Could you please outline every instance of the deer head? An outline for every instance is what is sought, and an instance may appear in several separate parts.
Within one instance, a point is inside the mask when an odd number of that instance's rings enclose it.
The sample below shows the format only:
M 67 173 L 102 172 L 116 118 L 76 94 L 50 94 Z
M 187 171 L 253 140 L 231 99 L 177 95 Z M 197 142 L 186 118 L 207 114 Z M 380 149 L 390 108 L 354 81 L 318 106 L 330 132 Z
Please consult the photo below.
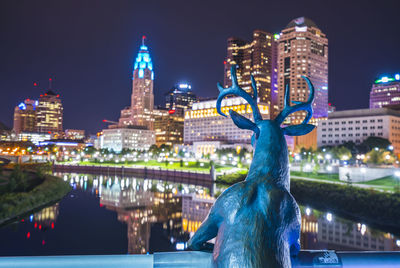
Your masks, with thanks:
M 236 73 L 236 65 L 231 66 L 231 74 L 232 86 L 228 88 L 224 88 L 218 83 L 219 94 L 216 105 L 218 113 L 226 117 L 226 116 L 221 110 L 221 103 L 224 97 L 228 95 L 233 95 L 240 96 L 248 102 L 252 109 L 253 117 L 254 122 L 232 110 L 228 111 L 235 125 L 242 129 L 252 130 L 254 133 L 252 137 L 252 145 L 254 148 L 254 156 L 247 180 L 253 177 L 259 177 L 268 174 L 277 177 L 287 177 L 288 169 L 288 155 L 286 141 L 283 135 L 296 136 L 305 135 L 313 130 L 315 126 L 308 123 L 312 116 L 312 103 L 314 99 L 314 88 L 310 80 L 306 77 L 302 76 L 306 81 L 310 90 L 309 99 L 305 102 L 291 101 L 295 105 L 290 105 L 290 89 L 288 85 L 286 87 L 284 103 L 284 108 L 275 119 L 265 120 L 262 117 L 257 104 L 257 90 L 256 83 L 253 76 L 251 76 L 251 83 L 253 91 L 253 96 L 242 89 L 238 84 Z M 293 113 L 302 110 L 308 113 L 301 124 L 282 127 L 281 125 L 288 116 Z

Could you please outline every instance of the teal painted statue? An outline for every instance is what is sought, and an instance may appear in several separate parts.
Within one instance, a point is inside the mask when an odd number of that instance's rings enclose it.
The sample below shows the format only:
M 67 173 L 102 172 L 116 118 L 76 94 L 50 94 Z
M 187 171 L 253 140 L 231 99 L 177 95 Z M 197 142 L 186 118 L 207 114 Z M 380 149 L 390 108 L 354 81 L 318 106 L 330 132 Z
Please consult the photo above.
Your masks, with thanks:
M 287 144 L 284 135 L 297 136 L 304 135 L 312 131 L 315 126 L 308 123 L 312 116 L 312 104 L 314 97 L 314 88 L 308 77 L 303 77 L 306 81 L 310 90 L 309 99 L 305 102 L 291 102 L 295 105 L 290 105 L 290 89 L 286 86 L 284 108 L 274 120 L 263 120 L 257 105 L 257 91 L 255 79 L 251 76 L 253 92 L 253 97 L 238 86 L 236 74 L 236 66 L 231 67 L 232 87 L 224 88 L 218 84 L 220 92 L 217 102 L 217 110 L 221 115 L 226 116 L 221 110 L 221 100 L 228 95 L 235 95 L 244 98 L 250 105 L 252 109 L 254 122 L 232 110 L 229 111 L 231 117 L 236 126 L 242 129 L 253 130 L 252 145 L 255 149 L 252 163 L 245 181 L 237 183 L 226 190 L 221 194 L 210 211 L 208 216 L 194 235 L 189 241 L 189 247 L 194 250 L 213 250 L 213 263 L 215 267 L 291 267 L 291 256 L 296 256 L 300 249 L 300 232 L 301 216 L 299 208 L 294 198 L 290 193 L 290 184 L 288 154 Z M 307 115 L 301 124 L 284 127 L 281 126 L 285 118 L 297 111 L 306 111 Z M 215 237 L 217 238 L 214 245 L 206 242 Z

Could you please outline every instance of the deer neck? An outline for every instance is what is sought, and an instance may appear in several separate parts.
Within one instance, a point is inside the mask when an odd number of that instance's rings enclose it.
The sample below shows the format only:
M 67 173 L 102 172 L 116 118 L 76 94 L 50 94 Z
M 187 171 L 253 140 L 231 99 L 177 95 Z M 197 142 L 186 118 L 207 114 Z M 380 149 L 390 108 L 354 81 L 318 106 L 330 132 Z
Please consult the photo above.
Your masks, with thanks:
M 283 187 L 289 190 L 290 183 L 289 180 L 289 171 L 288 152 L 286 142 L 284 135 L 277 133 L 273 134 L 266 138 L 261 137 L 258 140 L 254 151 L 253 160 L 246 180 L 249 181 L 253 180 L 267 183 L 279 187 Z

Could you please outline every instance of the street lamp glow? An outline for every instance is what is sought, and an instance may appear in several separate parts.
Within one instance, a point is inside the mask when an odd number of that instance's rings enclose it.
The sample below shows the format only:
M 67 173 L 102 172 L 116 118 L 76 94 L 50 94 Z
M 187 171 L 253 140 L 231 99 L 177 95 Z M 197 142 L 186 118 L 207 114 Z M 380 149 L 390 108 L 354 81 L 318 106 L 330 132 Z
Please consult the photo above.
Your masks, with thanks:
M 331 159 L 331 155 L 330 154 L 326 154 L 325 157 L 325 159 L 330 160 Z
M 326 218 L 329 222 L 331 222 L 333 218 L 333 215 L 331 213 L 327 213 Z
M 308 217 L 311 213 L 311 209 L 310 208 L 306 208 L 305 212 Z
M 386 160 L 390 160 L 391 157 L 389 156 L 391 155 L 387 155 L 385 156 Z

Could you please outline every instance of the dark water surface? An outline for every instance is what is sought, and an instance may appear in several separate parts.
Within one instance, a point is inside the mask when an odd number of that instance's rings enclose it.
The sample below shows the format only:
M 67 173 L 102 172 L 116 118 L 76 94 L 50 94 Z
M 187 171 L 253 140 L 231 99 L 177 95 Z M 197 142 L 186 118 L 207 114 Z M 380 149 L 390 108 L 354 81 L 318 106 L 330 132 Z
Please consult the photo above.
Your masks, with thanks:
M 186 242 L 204 219 L 215 200 L 207 195 L 208 190 L 200 186 L 175 184 L 143 179 L 70 174 L 57 174 L 73 185 L 73 190 L 58 203 L 47 207 L 20 220 L 0 228 L 0 256 L 80 255 L 93 254 L 142 254 L 165 251 L 176 251 L 186 247 Z M 386 232 L 370 228 L 364 224 L 337 217 L 327 212 L 322 212 L 306 207 L 302 207 L 302 224 L 301 243 L 303 249 L 367 250 L 378 251 L 400 250 L 400 238 Z

